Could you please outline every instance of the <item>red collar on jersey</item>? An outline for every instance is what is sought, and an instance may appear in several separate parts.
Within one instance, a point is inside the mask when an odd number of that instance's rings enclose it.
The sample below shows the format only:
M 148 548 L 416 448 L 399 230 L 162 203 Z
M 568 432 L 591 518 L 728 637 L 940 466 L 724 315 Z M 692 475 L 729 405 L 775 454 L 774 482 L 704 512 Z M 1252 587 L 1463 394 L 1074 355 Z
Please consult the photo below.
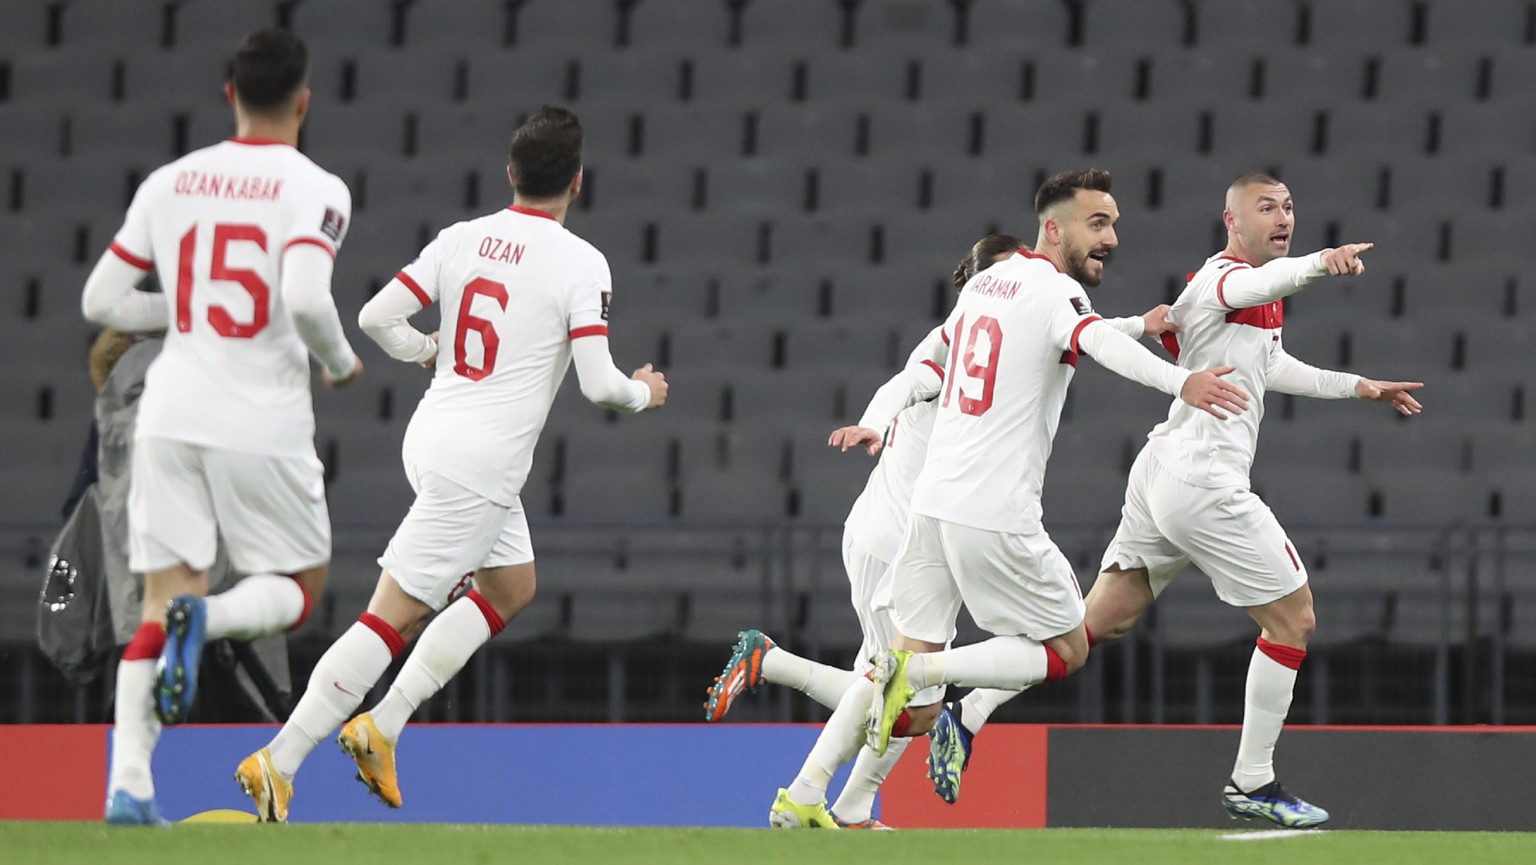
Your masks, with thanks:
M 1244 264 L 1250 266 L 1257 266 L 1252 263 L 1238 257 L 1223 254 L 1217 256 L 1218 258 Z
M 1030 259 L 1044 260 L 1056 268 L 1055 262 L 1051 260 L 1048 256 L 1036 253 L 1026 248 L 1021 248 L 1016 252 L 1020 255 Z M 1061 272 L 1059 266 L 1057 271 Z
M 227 140 L 232 143 L 256 146 L 263 146 L 278 145 L 287 146 L 287 142 L 272 139 L 258 138 L 232 137 Z
M 541 210 L 515 205 L 510 205 L 507 210 L 518 213 L 558 221 L 552 214 Z

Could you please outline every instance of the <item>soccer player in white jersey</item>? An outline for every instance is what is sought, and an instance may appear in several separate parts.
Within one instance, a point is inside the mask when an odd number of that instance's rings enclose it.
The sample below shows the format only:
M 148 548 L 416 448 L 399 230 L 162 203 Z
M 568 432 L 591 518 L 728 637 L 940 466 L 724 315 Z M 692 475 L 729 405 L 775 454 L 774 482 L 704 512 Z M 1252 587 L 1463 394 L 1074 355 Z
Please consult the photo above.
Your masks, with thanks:
M 148 371 L 136 426 L 129 504 L 130 566 L 145 575 L 142 622 L 119 663 L 106 821 L 113 824 L 161 823 L 149 764 L 162 725 L 183 721 L 193 702 L 201 651 L 206 638 L 251 638 L 292 628 L 303 621 L 323 588 L 330 554 L 330 529 L 320 463 L 314 451 L 309 354 L 319 360 L 327 384 L 341 387 L 363 371 L 341 327 L 330 291 L 333 261 L 351 215 L 348 187 L 294 149 L 309 103 L 306 47 L 285 30 L 262 30 L 247 37 L 233 58 L 226 95 L 234 109 L 238 137 L 193 152 L 153 172 L 138 188 L 119 233 L 88 278 L 81 302 L 86 319 L 126 331 L 166 330 L 165 346 Z M 249 575 L 228 591 L 204 599 L 220 535 L 235 569 Z M 135 286 L 153 268 L 166 293 L 139 292 Z
M 235 775 L 265 821 L 286 821 L 295 773 L 316 744 L 350 717 L 390 664 L 419 631 L 421 639 L 380 704 L 345 724 L 338 741 L 356 759 L 361 780 L 389 807 L 402 805 L 394 758 L 396 743 L 411 714 L 531 601 L 536 589 L 534 558 L 520 493 L 552 401 L 574 357 L 582 392 L 593 403 L 627 413 L 657 407 L 666 400 L 668 383 L 648 364 L 628 378 L 613 365 L 606 322 L 612 287 L 608 262 L 598 250 L 563 226 L 582 185 L 582 127 L 570 111 L 546 106 L 531 116 L 512 137 L 508 175 L 515 196 L 509 208 L 446 228 L 362 310 L 358 323 L 393 359 L 431 365 L 436 372 L 406 431 L 401 456 L 416 499 L 379 560 L 382 571 L 366 613 L 319 659 L 300 704 L 270 744 L 241 762 Z M 412 328 L 407 319 L 436 302 L 442 306 L 441 340 Z M 468 571 L 473 573 L 473 586 L 458 600 L 449 601 Z
M 1175 402 L 1166 421 L 1152 430 L 1131 471 L 1120 525 L 1103 558 L 1102 571 L 1087 597 L 1087 616 L 1095 641 L 1121 638 L 1175 576 L 1191 561 L 1209 577 L 1222 601 L 1245 610 L 1262 629 L 1249 668 L 1239 752 L 1222 804 L 1234 816 L 1266 818 L 1286 827 L 1316 826 L 1328 820 L 1327 812 L 1288 793 L 1277 781 L 1271 758 L 1291 702 L 1295 679 L 1316 623 L 1304 561 L 1267 505 L 1251 491 L 1249 478 L 1267 391 L 1327 399 L 1357 398 L 1387 403 L 1407 417 L 1422 411 L 1413 394 L 1422 383 L 1378 381 L 1309 366 L 1286 353 L 1282 342 L 1283 300 L 1322 276 L 1357 276 L 1366 270 L 1360 257 L 1372 244 L 1348 244 L 1296 258 L 1288 257 L 1295 224 L 1292 196 L 1286 185 L 1265 174 L 1246 174 L 1234 181 L 1226 192 L 1224 218 L 1229 244 L 1193 274 L 1169 315 L 1181 327 L 1177 338 L 1164 340 L 1183 368 L 1230 363 L 1238 368 L 1231 378 L 1254 396 L 1255 409 L 1228 423 L 1217 423 Z
M 890 569 L 908 522 L 913 488 L 926 456 L 944 370 L 930 358 L 943 352 L 942 327 L 935 327 L 913 353 L 906 366 L 876 392 L 857 424 L 835 429 L 828 443 L 844 451 L 861 446 L 879 460 L 844 523 L 843 560 L 852 590 L 852 601 L 861 626 L 862 641 L 853 670 L 845 670 L 794 655 L 757 629 L 742 632 L 722 674 L 716 678 L 704 708 L 706 721 L 721 721 L 740 694 L 766 683 L 787 685 L 834 709 L 850 683 L 870 670 L 869 658 L 891 644 L 897 634 L 890 615 Z M 861 749 L 849 778 L 831 812 L 842 828 L 876 829 L 889 828 L 871 817 L 875 795 L 911 740 L 899 725 L 883 757 L 866 747 Z M 962 288 L 977 272 L 1015 255 L 1025 244 L 1011 235 L 991 234 L 976 242 L 952 275 L 955 287 Z M 1110 320 L 1113 325 L 1134 337 L 1165 333 L 1168 305 L 1160 305 L 1142 316 Z M 987 714 L 1016 693 L 975 688 L 962 702 L 973 716 Z
M 879 653 L 869 677 L 850 686 L 791 787 L 779 791 L 768 818 L 773 827 L 836 827 L 825 805 L 825 789 L 834 771 L 867 742 L 882 755 L 898 722 L 913 736 L 932 727 L 944 683 L 1017 690 L 1043 680 L 1061 678 L 1080 666 L 1087 653 L 1082 601 L 1071 566 L 1040 527 L 1040 489 L 1047 457 L 1079 352 L 1087 352 L 1107 368 L 1220 416 L 1246 409 L 1246 394 L 1220 378 L 1226 368 L 1192 373 L 1160 361 L 1131 338 L 1093 314 L 1084 286 L 1100 285 L 1107 257 L 1118 243 L 1113 226 L 1118 217 L 1108 172 L 1093 169 L 1054 176 L 1037 191 L 1036 208 L 1041 224 L 1034 253 L 1025 250 L 968 281 L 943 328 L 945 377 L 926 460 L 913 490 L 910 521 L 891 573 L 896 649 Z M 976 645 L 946 650 L 962 601 L 980 626 L 998 636 Z

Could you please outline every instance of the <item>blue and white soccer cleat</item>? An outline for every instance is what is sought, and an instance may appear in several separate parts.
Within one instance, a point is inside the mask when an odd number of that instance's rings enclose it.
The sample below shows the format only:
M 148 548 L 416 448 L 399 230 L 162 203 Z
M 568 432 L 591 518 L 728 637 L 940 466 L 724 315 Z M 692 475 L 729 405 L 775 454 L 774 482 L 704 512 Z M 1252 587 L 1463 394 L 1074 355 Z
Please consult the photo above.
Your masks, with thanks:
M 947 803 L 954 804 L 958 799 L 962 772 L 968 765 L 972 751 L 972 735 L 960 722 L 958 703 L 944 706 L 934 726 L 928 733 L 930 741 L 927 765 L 928 776 L 934 787 L 935 793 Z
M 124 790 L 115 790 L 107 799 L 105 807 L 105 822 L 110 825 L 131 826 L 131 825 L 168 826 L 169 824 L 161 815 L 153 798 L 145 799 L 136 799 Z
M 1328 812 L 1289 793 L 1276 780 L 1245 794 L 1233 781 L 1229 781 L 1223 792 L 1222 801 L 1224 807 L 1232 818 L 1265 819 L 1287 828 L 1301 829 L 1315 827 L 1327 822 L 1331 818 Z
M 156 667 L 154 711 L 163 725 L 174 725 L 185 721 L 195 700 L 200 662 L 206 639 L 206 600 L 196 595 L 181 595 L 172 599 L 167 608 L 166 640 Z

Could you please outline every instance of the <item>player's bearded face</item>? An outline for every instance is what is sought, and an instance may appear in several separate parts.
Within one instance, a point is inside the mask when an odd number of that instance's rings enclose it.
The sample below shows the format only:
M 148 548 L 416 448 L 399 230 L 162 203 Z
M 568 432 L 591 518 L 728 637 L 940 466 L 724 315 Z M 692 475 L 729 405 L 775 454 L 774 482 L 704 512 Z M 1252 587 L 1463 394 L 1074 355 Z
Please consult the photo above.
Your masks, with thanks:
M 1062 257 L 1067 274 L 1086 287 L 1096 287 L 1102 283 L 1106 264 L 1118 242 L 1113 226 L 1119 214 L 1112 199 L 1107 193 L 1093 193 L 1093 200 L 1083 201 L 1085 195 L 1079 192 L 1078 213 L 1063 226 Z

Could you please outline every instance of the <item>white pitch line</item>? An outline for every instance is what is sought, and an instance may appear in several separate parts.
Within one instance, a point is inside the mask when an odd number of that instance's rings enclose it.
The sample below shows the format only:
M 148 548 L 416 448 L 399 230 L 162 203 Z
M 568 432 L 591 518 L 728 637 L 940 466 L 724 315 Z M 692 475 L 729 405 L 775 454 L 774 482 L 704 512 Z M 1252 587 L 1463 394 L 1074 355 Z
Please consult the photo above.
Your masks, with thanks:
M 1318 829 L 1280 829 L 1272 830 L 1230 833 L 1219 836 L 1221 840 L 1230 841 L 1249 841 L 1272 840 L 1326 834 L 1328 830 Z

